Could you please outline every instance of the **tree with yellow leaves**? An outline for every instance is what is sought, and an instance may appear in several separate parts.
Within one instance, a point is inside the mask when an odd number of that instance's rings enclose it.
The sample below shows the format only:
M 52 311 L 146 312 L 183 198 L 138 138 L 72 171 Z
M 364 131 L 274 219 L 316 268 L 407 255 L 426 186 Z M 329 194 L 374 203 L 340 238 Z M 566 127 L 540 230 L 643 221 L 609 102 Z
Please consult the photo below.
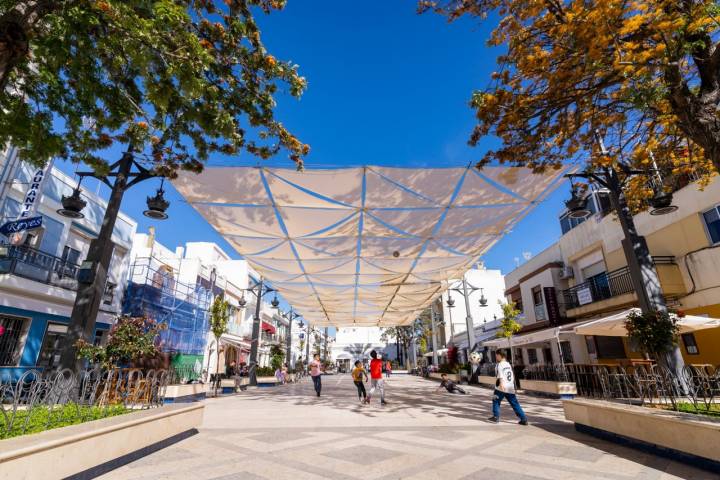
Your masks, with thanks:
M 471 103 L 478 121 L 469 142 L 474 146 L 484 135 L 496 135 L 502 142 L 501 147 L 487 153 L 479 165 L 492 161 L 525 165 L 537 171 L 590 157 L 590 168 L 614 167 L 619 163 L 649 172 L 658 165 L 665 188 L 671 188 L 689 174 L 699 172 L 707 178 L 720 168 L 720 8 L 714 0 L 611 0 L 593 1 L 571 0 L 450 0 L 442 2 L 420 1 L 419 11 L 433 10 L 446 15 L 451 20 L 467 15 L 485 19 L 491 14 L 498 14 L 500 19 L 489 40 L 491 46 L 507 46 L 507 51 L 498 58 L 499 70 L 493 74 L 490 88 L 472 93 Z M 635 208 L 642 208 L 643 201 L 654 194 L 645 177 L 636 177 L 626 183 Z M 599 130 L 608 144 L 609 155 L 600 155 L 593 137 Z

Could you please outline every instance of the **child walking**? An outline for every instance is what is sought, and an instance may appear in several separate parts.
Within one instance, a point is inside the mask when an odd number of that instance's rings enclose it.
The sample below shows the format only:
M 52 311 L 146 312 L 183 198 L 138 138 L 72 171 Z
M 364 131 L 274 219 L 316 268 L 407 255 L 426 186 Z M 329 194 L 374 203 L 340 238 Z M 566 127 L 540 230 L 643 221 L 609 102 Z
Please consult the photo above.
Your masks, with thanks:
M 367 403 L 367 395 L 365 387 L 364 382 L 368 380 L 368 375 L 360 361 L 355 361 L 354 368 L 351 374 L 358 393 L 358 397 L 361 403 Z

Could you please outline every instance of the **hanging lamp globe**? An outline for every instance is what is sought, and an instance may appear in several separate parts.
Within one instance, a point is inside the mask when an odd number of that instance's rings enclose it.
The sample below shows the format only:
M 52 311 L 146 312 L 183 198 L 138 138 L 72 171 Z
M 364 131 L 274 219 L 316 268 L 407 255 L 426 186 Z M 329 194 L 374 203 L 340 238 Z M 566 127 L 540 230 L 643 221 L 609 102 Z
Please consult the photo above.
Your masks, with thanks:
M 455 304 L 455 300 L 450 296 L 448 296 L 446 303 L 448 307 L 449 308 L 453 308 Z
M 164 198 L 164 190 L 160 187 L 154 197 L 147 197 L 147 203 L 148 209 L 143 212 L 146 217 L 158 220 L 163 220 L 168 218 L 166 211 L 171 203 Z
M 652 208 L 650 214 L 655 216 L 667 214 L 677 211 L 678 207 L 672 204 L 673 197 L 672 193 L 657 192 L 654 197 L 649 200 L 649 202 Z
M 579 195 L 577 189 L 573 188 L 571 192 L 571 198 L 565 201 L 565 205 L 569 212 L 568 215 L 571 218 L 584 218 L 590 215 L 591 213 L 587 208 L 587 198 Z
M 483 293 L 480 298 L 479 301 L 480 308 L 481 307 L 487 307 L 488 303 L 486 298 Z
M 243 294 L 239 300 L 238 301 L 239 306 L 242 308 L 243 308 L 246 306 L 247 302 Z
M 279 303 L 280 303 L 276 295 L 271 302 L 271 304 L 272 308 L 277 309 L 279 308 Z
M 82 211 L 88 203 L 80 197 L 82 191 L 78 188 L 75 188 L 71 196 L 62 196 L 61 201 L 63 208 L 57 210 L 57 213 L 67 218 L 80 219 L 85 217 Z

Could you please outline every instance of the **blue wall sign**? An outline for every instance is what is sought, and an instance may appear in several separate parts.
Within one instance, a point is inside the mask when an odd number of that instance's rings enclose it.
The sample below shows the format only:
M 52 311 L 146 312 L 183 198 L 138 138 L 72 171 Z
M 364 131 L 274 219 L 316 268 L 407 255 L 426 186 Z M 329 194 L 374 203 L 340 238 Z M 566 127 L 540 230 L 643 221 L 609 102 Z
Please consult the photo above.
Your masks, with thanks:
M 36 216 L 34 217 L 24 218 L 8 222 L 0 227 L 0 233 L 6 236 L 21 232 L 38 228 L 42 226 L 42 216 Z

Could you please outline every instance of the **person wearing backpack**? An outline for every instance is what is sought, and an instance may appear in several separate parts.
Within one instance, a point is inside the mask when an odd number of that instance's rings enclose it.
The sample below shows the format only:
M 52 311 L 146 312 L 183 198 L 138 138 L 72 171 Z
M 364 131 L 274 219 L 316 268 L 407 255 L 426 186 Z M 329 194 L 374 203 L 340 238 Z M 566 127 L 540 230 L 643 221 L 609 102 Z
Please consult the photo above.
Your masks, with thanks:
M 519 425 L 528 425 L 527 418 L 516 396 L 514 373 L 511 365 L 506 359 L 506 354 L 504 350 L 498 350 L 496 353 L 496 385 L 493 397 L 493 416 L 488 419 L 490 422 L 499 423 L 500 419 L 500 405 L 503 399 L 507 399 L 513 410 L 520 420 Z

